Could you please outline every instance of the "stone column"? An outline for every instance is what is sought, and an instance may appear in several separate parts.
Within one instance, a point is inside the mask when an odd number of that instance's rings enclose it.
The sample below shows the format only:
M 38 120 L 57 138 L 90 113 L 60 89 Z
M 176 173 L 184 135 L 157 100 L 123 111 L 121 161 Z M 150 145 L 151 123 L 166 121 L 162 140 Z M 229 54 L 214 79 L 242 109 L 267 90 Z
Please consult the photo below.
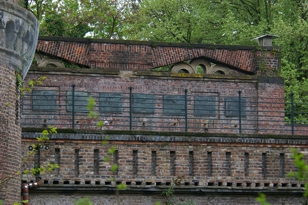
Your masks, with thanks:
M 18 0 L 12 0 L 8 1 L 0 0 L 0 180 L 3 184 L 0 184 L 0 199 L 4 201 L 4 204 L 10 205 L 21 200 L 21 186 L 20 175 L 18 174 L 21 164 L 21 138 L 19 93 L 16 85 L 17 79 L 24 78 L 31 64 L 33 58 L 37 43 L 39 26 L 35 16 L 27 10 L 17 5 Z

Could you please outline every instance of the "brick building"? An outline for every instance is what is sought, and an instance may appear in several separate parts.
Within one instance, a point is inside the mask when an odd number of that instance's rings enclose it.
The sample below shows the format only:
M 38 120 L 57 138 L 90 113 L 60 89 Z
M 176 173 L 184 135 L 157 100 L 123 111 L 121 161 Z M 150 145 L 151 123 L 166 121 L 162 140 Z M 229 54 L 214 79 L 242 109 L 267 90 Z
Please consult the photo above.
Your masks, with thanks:
M 25 154 L 43 129 L 50 125 L 58 127 L 58 134 L 53 134 L 37 155 L 28 161 L 27 167 L 39 166 L 47 162 L 59 163 L 60 168 L 50 173 L 40 175 L 43 185 L 39 188 L 30 190 L 30 203 L 35 204 L 72 204 L 72 200 L 87 196 L 96 204 L 154 204 L 159 200 L 163 205 L 167 199 L 161 194 L 163 190 L 168 188 L 175 178 L 181 179 L 176 187 L 174 200 L 177 204 L 191 200 L 196 204 L 257 204 L 255 198 L 259 192 L 265 192 L 271 204 L 301 204 L 304 183 L 286 177 L 288 172 L 296 170 L 290 157 L 290 147 L 296 148 L 303 153 L 307 152 L 307 126 L 295 126 L 284 119 L 289 116 L 284 109 L 287 105 L 285 101 L 283 79 L 277 76 L 279 69 L 279 48 L 271 47 L 254 47 L 180 44 L 64 38 L 42 38 L 38 42 L 37 66 L 33 66 L 28 73 L 26 80 L 35 79 L 42 75 L 47 77 L 43 84 L 35 88 L 32 93 L 24 96 L 22 102 L 22 153 Z M 99 115 L 98 119 L 87 118 L 87 99 L 91 95 L 96 103 L 94 109 Z M 126 184 L 127 188 L 121 191 L 119 196 L 115 195 L 116 184 Z M 108 150 L 112 145 L 115 149 L 107 163 L 103 158 L 108 155 Z M 78 66 L 74 68 L 64 68 L 68 61 Z M 95 125 L 101 119 L 105 124 L 101 130 Z M 113 173 L 110 169 L 113 164 L 118 164 L 118 170 Z M 159 68 L 168 67 L 168 72 L 154 72 Z M 35 180 L 30 176 L 23 175 L 23 180 L 28 181 Z M 108 144 L 103 146 L 101 142 L 108 138 Z

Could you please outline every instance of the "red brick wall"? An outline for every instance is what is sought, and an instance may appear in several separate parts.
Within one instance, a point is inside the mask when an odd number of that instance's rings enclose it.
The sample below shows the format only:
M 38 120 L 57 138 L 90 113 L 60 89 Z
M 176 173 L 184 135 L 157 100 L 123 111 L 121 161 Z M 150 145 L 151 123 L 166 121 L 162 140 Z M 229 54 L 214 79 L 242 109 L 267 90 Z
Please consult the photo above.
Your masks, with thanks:
M 131 183 L 127 185 L 136 185 L 140 182 L 139 186 L 151 185 L 156 186 L 170 182 L 174 176 L 183 176 L 182 186 L 189 188 L 195 187 L 222 188 L 238 188 L 249 189 L 258 187 L 267 189 L 287 187 L 294 190 L 300 188 L 303 183 L 287 177 L 287 173 L 296 169 L 290 156 L 290 147 L 297 148 L 299 152 L 307 156 L 307 145 L 297 145 L 306 144 L 307 140 L 290 139 L 286 144 L 283 138 L 270 139 L 265 137 L 249 137 L 250 142 L 244 142 L 243 137 L 227 136 L 219 137 L 211 136 L 196 137 L 190 136 L 177 136 L 177 138 L 171 138 L 162 134 L 158 136 L 154 135 L 106 134 L 109 138 L 108 145 L 100 145 L 102 140 L 90 140 L 94 137 L 102 137 L 102 134 L 66 133 L 59 133 L 51 137 L 51 141 L 47 143 L 49 150 L 42 149 L 40 158 L 42 166 L 48 162 L 55 163 L 55 149 L 60 149 L 60 168 L 59 173 L 43 174 L 42 179 L 45 185 L 58 184 L 75 184 L 76 181 L 86 185 L 88 180 L 89 185 L 105 185 L 113 176 L 116 182 Z M 108 150 L 113 145 L 118 152 L 118 175 L 114 176 L 110 170 L 114 157 L 110 155 L 110 162 L 104 162 L 104 157 L 108 156 Z M 33 131 L 29 133 L 23 132 L 23 155 L 27 153 L 29 146 L 35 143 Z M 99 174 L 94 174 L 94 149 L 99 149 Z M 75 174 L 75 149 L 79 149 L 79 175 Z M 175 175 L 171 174 L 171 167 L 170 152 L 175 152 Z M 189 152 L 193 152 L 193 175 L 189 175 Z M 152 151 L 156 151 L 156 160 L 155 175 L 152 174 Z M 27 163 L 28 168 L 33 167 L 34 160 L 33 156 Z M 134 162 L 133 155 L 134 150 L 138 150 L 138 160 Z M 133 163 L 137 164 L 137 174 L 133 174 Z M 228 166 L 226 153 L 230 153 L 230 160 Z M 209 151 L 212 157 L 210 166 L 209 162 Z M 245 153 L 250 154 L 245 161 Z M 82 136 L 85 140 L 76 140 Z M 262 154 L 266 155 L 264 160 Z M 280 154 L 284 154 L 283 159 Z M 209 173 L 210 168 L 212 173 Z
M 54 125 L 59 128 L 70 128 L 72 123 L 71 112 L 66 111 L 66 97 L 67 91 L 72 91 L 72 85 L 76 85 L 75 91 L 89 92 L 95 99 L 98 106 L 100 92 L 123 93 L 123 106 L 128 107 L 129 99 L 129 87 L 133 88 L 132 93 L 155 94 L 157 99 L 156 102 L 156 110 L 154 114 L 138 114 L 134 119 L 133 130 L 166 131 L 184 131 L 185 127 L 185 122 L 183 118 L 169 117 L 162 113 L 163 102 L 162 100 L 164 95 L 183 95 L 186 88 L 188 95 L 188 132 L 232 133 L 239 133 L 239 121 L 238 117 L 227 117 L 225 114 L 225 101 L 226 97 L 233 97 L 238 98 L 238 91 L 241 91 L 241 97 L 246 99 L 246 115 L 242 119 L 242 133 L 277 134 L 291 134 L 291 127 L 286 125 L 284 119 L 284 90 L 283 81 L 279 78 L 271 78 L 244 76 L 240 77 L 218 76 L 170 75 L 165 75 L 146 73 L 130 73 L 126 74 L 109 72 L 92 74 L 87 74 L 87 70 L 83 70 L 71 72 L 69 69 L 54 69 L 54 71 L 50 67 L 43 72 L 38 70 L 29 72 L 27 79 L 35 79 L 43 75 L 48 78 L 42 85 L 35 88 L 37 90 L 55 90 L 58 95 L 63 95 L 57 98 L 58 107 L 56 112 L 52 118 L 52 113 L 42 113 L 32 112 L 32 100 L 31 96 L 27 96 L 23 101 L 24 113 L 28 113 L 23 122 L 32 123 L 32 125 L 23 125 L 29 127 L 42 127 L 45 125 Z M 194 112 L 193 97 L 197 95 L 213 95 L 217 96 L 217 117 L 195 117 Z M 121 114 L 105 114 L 101 113 L 101 117 L 105 118 L 110 124 L 105 126 L 104 129 L 115 130 L 129 130 L 129 111 L 127 110 Z M 94 121 L 76 113 L 74 122 L 77 129 L 91 129 L 96 128 Z M 295 134 L 306 135 L 307 126 L 297 126 L 295 129 Z M 34 122 L 24 121 L 28 119 L 32 118 Z M 152 125 L 154 128 L 144 128 Z M 170 129 L 164 129 L 167 125 Z M 98 111 L 98 107 L 94 108 Z
M 0 179 L 1 181 L 5 180 L 6 182 L 0 184 L 0 198 L 5 199 L 5 204 L 12 204 L 16 201 L 20 201 L 20 190 L 21 184 L 18 172 L 21 161 L 21 130 L 19 124 L 19 115 L 16 119 L 16 102 L 17 100 L 15 83 L 16 83 L 15 71 L 12 70 L 6 66 L 0 65 L 0 80 L 1 84 L 0 89 L 0 144 Z
M 85 39 L 57 38 L 51 38 L 45 37 L 40 39 L 37 46 L 37 50 L 72 62 L 93 68 L 100 68 L 116 70 L 128 70 L 132 71 L 141 70 L 150 70 L 153 68 L 165 66 L 195 58 L 204 57 L 212 61 L 221 63 L 241 71 L 248 72 L 256 72 L 262 63 L 263 69 L 272 69 L 276 74 L 279 67 L 279 62 L 274 52 L 266 51 L 255 51 L 255 47 L 240 47 L 207 45 L 197 44 L 169 44 L 145 42 L 125 41 L 97 40 Z M 265 52 L 265 57 L 260 54 Z
M 183 95 L 186 88 L 191 95 L 198 95 L 202 93 L 216 93 L 221 99 L 221 111 L 215 129 L 203 134 L 188 133 L 189 136 L 176 135 L 160 133 L 131 133 L 124 131 L 118 135 L 107 131 L 121 129 L 112 125 L 106 125 L 107 133 L 89 134 L 89 131 L 79 131 L 72 133 L 60 133 L 53 135 L 48 143 L 49 150 L 41 150 L 41 164 L 48 162 L 55 162 L 55 149 L 60 150 L 60 170 L 51 174 L 43 174 L 42 179 L 44 183 L 42 189 L 37 190 L 38 194 L 34 196 L 35 203 L 39 204 L 43 197 L 51 198 L 45 195 L 41 195 L 39 191 L 47 190 L 52 193 L 52 189 L 65 191 L 68 186 L 90 190 L 92 194 L 97 187 L 102 188 L 114 187 L 110 180 L 113 176 L 116 182 L 127 184 L 130 190 L 140 188 L 140 193 L 150 187 L 164 189 L 174 176 L 185 176 L 180 189 L 197 193 L 196 189 L 229 190 L 233 193 L 237 193 L 239 189 L 255 194 L 260 190 L 268 191 L 284 189 L 290 192 L 301 193 L 302 183 L 286 177 L 287 172 L 296 170 L 290 157 L 289 147 L 294 147 L 303 153 L 307 155 L 307 140 L 283 136 L 290 133 L 288 127 L 284 125 L 284 91 L 283 82 L 278 78 L 265 78 L 253 76 L 206 76 L 159 74 L 153 74 L 146 72 L 101 72 L 93 70 L 85 70 L 53 69 L 49 68 L 29 71 L 27 79 L 34 79 L 43 75 L 48 78 L 43 85 L 34 89 L 56 90 L 66 95 L 66 91 L 71 91 L 71 85 L 76 84 L 76 91 L 99 92 L 111 92 L 128 93 L 129 87 L 133 87 L 133 93 L 157 94 L 164 95 L 168 94 Z M 236 135 L 225 135 L 212 133 L 231 133 L 238 134 L 238 129 L 234 129 L 238 124 L 238 118 L 227 119 L 224 115 L 224 97 L 238 97 L 238 91 L 242 91 L 241 96 L 247 99 L 247 112 L 258 113 L 253 117 L 247 117 L 243 118 L 243 124 L 252 121 L 256 123 L 245 128 L 253 128 L 240 136 Z M 242 203 L 253 204 L 255 196 L 236 196 L 220 198 L 216 197 L 211 198 L 213 204 L 233 204 Z M 110 169 L 114 159 L 111 155 L 111 164 L 103 160 L 112 144 L 118 151 L 118 175 L 114 176 Z M 23 132 L 23 155 L 25 156 L 30 145 L 36 142 L 35 137 L 39 136 L 39 132 Z M 47 122 L 43 121 L 46 115 L 35 115 L 38 121 L 34 125 L 39 128 L 56 122 L 55 116 L 47 118 Z M 99 150 L 99 174 L 94 174 L 94 150 Z M 144 196 L 135 200 L 128 197 L 124 200 L 126 204 L 144 204 Z M 81 124 L 90 121 L 84 116 L 76 119 L 76 130 L 83 128 Z M 156 160 L 155 175 L 152 174 L 152 151 L 156 151 Z M 175 175 L 171 174 L 172 169 L 170 153 L 175 152 Z M 78 164 L 79 174 L 76 175 L 75 160 L 75 150 L 79 150 Z M 119 125 L 127 123 L 127 119 L 115 118 L 111 120 Z M 193 176 L 190 175 L 190 152 L 193 152 Z M 269 136 L 246 135 L 249 134 L 284 134 L 273 138 Z M 102 146 L 101 142 L 106 135 L 110 137 L 108 146 Z M 30 158 L 27 164 L 27 168 L 32 168 L 34 164 L 34 158 Z M 138 151 L 138 161 L 134 162 L 133 151 Z M 194 199 L 200 204 L 205 204 L 207 199 Z M 23 179 L 30 180 L 34 178 L 23 175 Z M 96 197 L 91 196 L 94 201 L 104 200 Z M 137 174 L 134 174 L 134 164 L 137 165 Z M 116 201 L 112 196 L 108 196 L 108 200 Z M 277 203 L 277 198 L 273 197 L 271 202 Z M 31 109 L 31 97 L 27 108 Z M 63 104 L 61 109 L 65 110 L 67 104 Z M 161 199 L 152 196 L 151 200 Z M 157 113 L 157 119 L 163 114 Z M 156 128 L 150 131 L 162 131 Z M 209 163 L 209 156 L 211 156 L 211 167 Z M 78 197 L 85 196 L 79 192 Z M 294 201 L 299 198 L 291 196 Z M 283 156 L 283 167 L 280 161 Z M 60 198 L 65 202 L 68 198 Z M 81 185 L 75 186 L 78 181 Z M 191 132 L 196 130 L 187 130 Z

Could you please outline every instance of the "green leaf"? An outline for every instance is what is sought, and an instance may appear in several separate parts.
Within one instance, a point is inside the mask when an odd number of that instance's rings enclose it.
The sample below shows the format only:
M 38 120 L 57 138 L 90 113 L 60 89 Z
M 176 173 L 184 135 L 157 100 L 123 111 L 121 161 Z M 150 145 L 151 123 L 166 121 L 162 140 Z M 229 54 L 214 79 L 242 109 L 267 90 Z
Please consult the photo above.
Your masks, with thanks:
M 117 186 L 118 191 L 119 190 L 123 190 L 127 188 L 127 185 L 122 183 L 118 185 Z
M 259 195 L 256 200 L 262 205 L 270 205 L 270 203 L 266 202 L 266 198 L 265 194 L 261 193 L 259 193 Z
M 100 128 L 102 128 L 104 125 L 104 121 L 101 120 L 97 122 L 97 126 Z
M 115 145 L 114 147 L 113 145 L 112 147 L 108 149 L 108 152 L 110 155 L 115 153 L 116 149 Z
M 114 174 L 116 172 L 118 167 L 117 164 L 113 164 L 111 167 L 111 170 Z

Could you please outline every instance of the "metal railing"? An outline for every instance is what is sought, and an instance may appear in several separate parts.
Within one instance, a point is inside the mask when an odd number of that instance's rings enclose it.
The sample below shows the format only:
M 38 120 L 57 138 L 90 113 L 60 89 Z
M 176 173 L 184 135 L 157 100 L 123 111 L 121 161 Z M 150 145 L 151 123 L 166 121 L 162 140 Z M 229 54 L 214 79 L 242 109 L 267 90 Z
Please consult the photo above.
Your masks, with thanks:
M 35 90 L 31 93 L 27 94 L 22 97 L 22 127 L 40 128 L 52 125 L 58 128 L 81 129 L 99 129 L 96 125 L 99 120 L 103 120 L 105 124 L 102 129 L 119 130 L 134 130 L 175 132 L 197 132 L 247 134 L 271 134 L 308 135 L 308 102 L 303 100 L 296 101 L 293 95 L 287 97 L 290 102 L 283 98 L 258 98 L 255 96 L 244 96 L 240 90 L 235 96 L 222 96 L 216 93 L 198 94 L 194 93 L 190 94 L 187 90 L 183 90 L 182 94 L 174 95 L 163 93 L 137 93 L 131 88 L 125 92 L 91 92 L 76 88 L 74 85 L 67 89 L 51 88 L 48 90 Z M 96 103 L 94 109 L 99 115 L 98 119 L 87 118 L 88 112 L 87 107 L 89 95 L 93 97 Z

